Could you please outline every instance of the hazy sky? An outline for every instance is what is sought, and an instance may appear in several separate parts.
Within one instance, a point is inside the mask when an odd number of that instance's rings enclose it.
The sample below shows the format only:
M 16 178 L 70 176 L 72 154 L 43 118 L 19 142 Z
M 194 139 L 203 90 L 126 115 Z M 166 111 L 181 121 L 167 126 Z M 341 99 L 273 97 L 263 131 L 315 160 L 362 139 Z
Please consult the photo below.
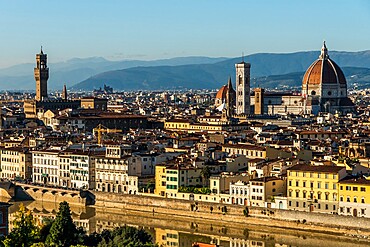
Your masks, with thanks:
M 152 59 L 194 55 L 218 57 L 222 56 L 231 57 L 260 52 L 290 52 L 308 50 L 319 50 L 325 38 L 329 50 L 344 50 L 349 51 L 370 50 L 370 1 L 344 0 L 312 0 L 308 1 L 292 0 L 272 0 L 268 1 L 256 0 L 251 1 L 241 0 L 128 0 L 0 0 L 0 36 L 1 40 L 0 67 L 5 67 L 15 64 L 33 61 L 42 44 L 50 62 L 62 61 L 75 57 L 82 57 L 102 56 L 110 60 L 131 59 Z

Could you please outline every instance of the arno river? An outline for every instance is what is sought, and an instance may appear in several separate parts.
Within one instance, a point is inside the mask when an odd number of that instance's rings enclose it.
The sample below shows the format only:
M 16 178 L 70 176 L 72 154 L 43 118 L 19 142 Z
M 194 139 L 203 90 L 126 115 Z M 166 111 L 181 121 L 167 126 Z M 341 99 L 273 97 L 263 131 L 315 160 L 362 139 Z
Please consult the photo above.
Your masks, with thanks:
M 369 246 L 370 242 L 366 242 L 353 237 L 353 238 L 337 236 L 330 234 L 308 232 L 247 225 L 243 226 L 236 226 L 229 223 L 225 224 L 216 220 L 211 222 L 204 222 L 198 219 L 194 220 L 188 219 L 175 219 L 171 216 L 131 211 L 124 211 L 117 213 L 112 213 L 100 208 L 91 207 L 75 206 L 71 205 L 72 216 L 76 224 L 82 227 L 89 233 L 96 232 L 100 232 L 105 229 L 110 229 L 124 224 L 137 227 L 143 227 L 152 235 L 154 240 L 161 246 L 167 247 L 174 246 L 187 247 L 191 246 L 193 242 L 212 243 L 224 247 L 281 246 L 309 246 L 342 247 Z M 55 217 L 58 207 L 58 203 L 35 201 L 30 202 L 23 202 L 26 207 L 33 212 L 33 215 L 38 218 L 49 217 Z M 19 208 L 20 203 L 16 202 L 9 209 L 9 221 L 14 220 L 14 214 Z M 10 229 L 12 225 L 10 222 Z

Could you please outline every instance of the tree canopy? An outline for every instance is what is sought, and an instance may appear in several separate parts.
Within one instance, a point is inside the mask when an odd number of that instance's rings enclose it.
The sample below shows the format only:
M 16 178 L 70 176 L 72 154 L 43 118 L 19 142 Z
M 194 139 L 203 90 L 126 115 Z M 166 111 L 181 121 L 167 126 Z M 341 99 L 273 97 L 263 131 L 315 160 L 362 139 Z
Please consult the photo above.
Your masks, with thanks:
M 62 202 L 59 206 L 59 210 L 56 216 L 55 220 L 51 219 L 47 219 L 39 224 L 33 216 L 32 213 L 21 204 L 19 212 L 17 212 L 13 223 L 14 227 L 12 232 L 6 238 L 2 240 L 0 246 L 19 247 L 91 247 L 95 246 L 104 247 L 152 247 L 157 246 L 152 243 L 152 237 L 144 229 L 126 226 L 119 227 L 112 230 L 104 230 L 101 234 L 95 233 L 88 235 L 84 232 L 82 228 L 77 228 L 72 219 L 70 208 L 67 202 Z
M 13 230 L 6 238 L 3 242 L 4 246 L 19 247 L 27 247 L 31 245 L 39 240 L 39 228 L 36 221 L 33 216 L 31 211 L 27 210 L 22 203 L 19 210 L 16 214 L 13 223 Z

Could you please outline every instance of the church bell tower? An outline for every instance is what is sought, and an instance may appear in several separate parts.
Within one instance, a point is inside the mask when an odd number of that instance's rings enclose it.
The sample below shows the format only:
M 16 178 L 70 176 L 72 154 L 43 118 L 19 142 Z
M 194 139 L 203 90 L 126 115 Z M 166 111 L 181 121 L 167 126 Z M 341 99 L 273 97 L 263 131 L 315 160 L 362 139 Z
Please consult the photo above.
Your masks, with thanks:
M 245 63 L 243 60 L 243 62 L 235 64 L 236 72 L 236 114 L 244 114 L 249 115 L 250 113 L 250 67 L 251 67 L 250 63 Z
M 47 66 L 47 54 L 43 54 L 42 46 L 39 54 L 36 54 L 36 66 L 34 69 L 34 75 L 36 82 L 36 101 L 41 101 L 46 98 L 47 98 L 48 94 L 47 93 L 47 81 L 49 77 L 49 69 Z

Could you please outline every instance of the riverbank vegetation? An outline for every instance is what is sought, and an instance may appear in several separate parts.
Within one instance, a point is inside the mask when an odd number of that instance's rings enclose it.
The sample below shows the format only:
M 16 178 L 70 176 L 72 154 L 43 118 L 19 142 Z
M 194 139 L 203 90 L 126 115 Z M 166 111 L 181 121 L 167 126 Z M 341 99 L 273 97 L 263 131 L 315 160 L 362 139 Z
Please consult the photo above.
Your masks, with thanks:
M 143 229 L 133 227 L 125 226 L 109 230 L 104 230 L 101 234 L 95 233 L 89 235 L 81 228 L 76 226 L 72 220 L 70 208 L 67 202 L 62 202 L 59 206 L 59 210 L 55 219 L 48 218 L 40 222 L 33 217 L 32 213 L 21 204 L 20 209 L 16 214 L 13 224 L 13 229 L 8 236 L 2 239 L 0 246 L 9 247 L 68 247 L 72 246 L 81 247 L 116 247 L 155 247 L 156 245 L 152 243 L 152 237 Z
M 185 193 L 202 194 L 210 194 L 211 192 L 211 190 L 207 187 L 196 187 L 192 186 L 184 187 L 186 186 L 183 186 L 179 187 L 178 191 L 181 192 Z

